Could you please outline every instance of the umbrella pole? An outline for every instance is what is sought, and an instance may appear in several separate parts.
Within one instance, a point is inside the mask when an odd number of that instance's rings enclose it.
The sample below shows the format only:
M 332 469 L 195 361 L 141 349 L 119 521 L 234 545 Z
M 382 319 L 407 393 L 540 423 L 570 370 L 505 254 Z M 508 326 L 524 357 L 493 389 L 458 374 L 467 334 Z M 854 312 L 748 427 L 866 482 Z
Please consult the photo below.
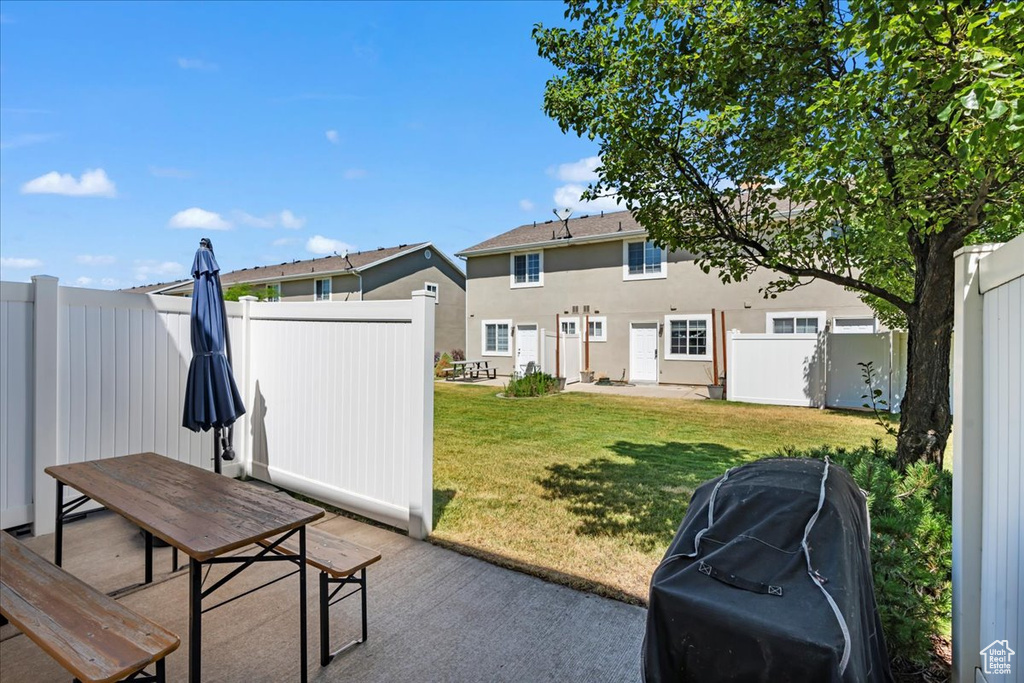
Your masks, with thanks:
M 220 428 L 214 428 L 214 470 L 216 474 L 221 474 L 221 461 L 222 451 L 220 435 Z

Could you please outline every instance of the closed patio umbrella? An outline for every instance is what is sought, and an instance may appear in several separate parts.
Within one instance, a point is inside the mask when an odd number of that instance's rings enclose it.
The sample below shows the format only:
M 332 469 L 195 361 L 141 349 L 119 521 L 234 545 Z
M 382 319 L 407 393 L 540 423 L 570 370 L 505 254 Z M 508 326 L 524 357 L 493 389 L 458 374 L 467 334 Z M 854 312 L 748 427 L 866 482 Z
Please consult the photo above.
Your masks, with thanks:
M 183 414 L 183 426 L 195 432 L 215 429 L 215 471 L 220 474 L 222 450 L 226 459 L 232 459 L 230 426 L 246 411 L 232 374 L 226 310 L 224 306 L 218 267 L 209 238 L 202 238 L 191 269 L 194 279 L 191 313 L 191 343 L 193 354 L 188 373 Z

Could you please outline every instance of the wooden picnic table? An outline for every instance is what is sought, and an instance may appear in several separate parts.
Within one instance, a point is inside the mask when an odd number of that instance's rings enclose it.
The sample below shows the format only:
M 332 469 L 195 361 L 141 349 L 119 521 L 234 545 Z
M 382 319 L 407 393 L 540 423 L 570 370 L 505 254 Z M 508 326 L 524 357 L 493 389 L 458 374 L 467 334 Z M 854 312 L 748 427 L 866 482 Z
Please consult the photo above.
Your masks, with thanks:
M 478 379 L 482 372 L 486 378 L 495 379 L 497 372 L 497 368 L 490 368 L 488 360 L 464 360 L 462 361 L 452 361 L 452 367 L 445 370 L 445 378 L 449 380 L 461 378 L 464 379 Z
M 202 600 L 254 563 L 276 561 L 298 564 L 301 680 L 307 681 L 306 622 L 306 525 L 326 514 L 321 508 L 152 453 L 141 454 L 49 467 L 45 471 L 57 480 L 57 523 L 55 537 L 55 564 L 62 565 L 63 519 L 90 498 L 141 527 L 146 539 L 146 583 L 152 580 L 152 538 L 156 536 L 175 548 L 175 570 L 178 549 L 189 556 L 189 682 L 201 682 Z M 202 580 L 203 567 L 214 564 L 233 564 L 238 565 L 223 578 L 204 590 Z M 280 534 L 284 536 L 254 554 L 230 555 L 225 554 Z M 281 555 L 271 551 L 277 544 L 295 535 L 298 541 L 298 554 Z M 84 495 L 64 503 L 64 486 L 71 487 Z M 205 610 L 210 611 L 234 599 L 230 598 Z

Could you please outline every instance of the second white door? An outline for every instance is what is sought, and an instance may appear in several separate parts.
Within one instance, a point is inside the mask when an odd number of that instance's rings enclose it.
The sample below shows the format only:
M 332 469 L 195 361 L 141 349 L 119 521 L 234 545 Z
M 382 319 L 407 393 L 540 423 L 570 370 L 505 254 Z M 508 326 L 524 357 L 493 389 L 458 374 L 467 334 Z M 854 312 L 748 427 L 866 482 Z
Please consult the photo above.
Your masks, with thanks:
M 630 334 L 630 382 L 658 382 L 658 323 L 631 323 Z
M 538 332 L 537 325 L 517 325 L 516 330 L 516 370 L 522 374 L 530 361 L 537 363 L 538 359 Z

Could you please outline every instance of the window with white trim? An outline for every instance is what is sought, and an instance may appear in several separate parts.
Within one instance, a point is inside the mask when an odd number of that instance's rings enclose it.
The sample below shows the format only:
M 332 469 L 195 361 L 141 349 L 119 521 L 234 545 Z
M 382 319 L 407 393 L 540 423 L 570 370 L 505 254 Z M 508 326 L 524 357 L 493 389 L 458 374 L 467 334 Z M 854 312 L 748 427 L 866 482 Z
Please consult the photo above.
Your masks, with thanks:
M 578 318 L 571 318 L 561 317 L 560 322 L 561 330 L 563 335 L 576 335 L 578 332 Z
M 266 296 L 265 301 L 272 302 L 279 302 L 281 299 L 281 283 L 271 283 L 266 286 Z
M 825 312 L 805 311 L 795 312 L 766 312 L 766 334 L 816 334 L 824 329 Z
M 839 334 L 875 333 L 877 330 L 877 324 L 874 317 L 833 317 L 832 333 Z
M 696 315 L 671 315 L 665 316 L 664 330 L 664 358 L 671 360 L 710 360 L 712 351 L 710 334 L 711 316 L 706 313 Z
M 667 277 L 667 251 L 659 247 L 652 241 L 623 241 L 623 280 L 659 279 Z
M 317 279 L 315 283 L 315 301 L 331 300 L 331 278 L 323 278 L 321 279 Z
M 511 276 L 510 285 L 514 288 L 543 286 L 543 251 L 537 252 L 510 254 L 510 262 Z
M 511 356 L 510 336 L 511 320 L 486 320 L 481 322 L 482 328 L 482 336 L 481 343 L 482 355 L 497 356 Z
M 607 339 L 606 335 L 607 323 L 606 317 L 602 316 L 598 317 L 590 316 L 587 322 L 589 342 L 605 342 Z
M 434 294 L 435 300 L 435 304 L 439 304 L 439 287 L 437 283 L 429 282 L 425 282 L 425 290 Z

